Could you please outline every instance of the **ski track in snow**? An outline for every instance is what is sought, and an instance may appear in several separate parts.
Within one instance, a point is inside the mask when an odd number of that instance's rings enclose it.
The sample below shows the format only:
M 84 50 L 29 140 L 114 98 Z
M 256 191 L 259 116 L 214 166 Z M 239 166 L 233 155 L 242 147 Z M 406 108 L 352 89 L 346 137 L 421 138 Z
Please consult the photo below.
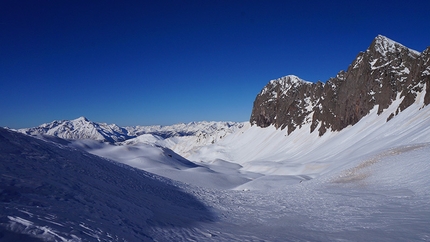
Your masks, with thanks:
M 430 161 L 430 107 L 422 107 L 422 99 L 386 122 L 388 116 L 396 110 L 402 99 L 398 99 L 380 115 L 376 115 L 377 107 L 355 125 L 338 132 L 328 132 L 320 138 L 316 132 L 310 134 L 307 125 L 287 136 L 284 131 L 270 127 L 263 129 L 248 124 L 212 142 L 214 137 L 209 135 L 161 138 L 145 134 L 133 140 L 113 145 L 91 140 L 68 141 L 50 137 L 35 139 L 8 131 L 1 132 L 1 195 L 0 238 L 12 240 L 17 238 L 33 241 L 43 240 L 48 241 L 366 241 L 430 241 Z

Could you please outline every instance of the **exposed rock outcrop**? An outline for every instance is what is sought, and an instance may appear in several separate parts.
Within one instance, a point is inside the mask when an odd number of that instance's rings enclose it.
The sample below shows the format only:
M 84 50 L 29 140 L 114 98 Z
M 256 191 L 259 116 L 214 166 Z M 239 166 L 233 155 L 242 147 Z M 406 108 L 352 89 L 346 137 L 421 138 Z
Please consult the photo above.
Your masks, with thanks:
M 378 114 L 382 113 L 398 96 L 403 99 L 397 110 L 391 117 L 402 111 L 414 103 L 421 92 L 425 91 L 424 104 L 428 105 L 430 101 L 430 47 L 420 53 L 404 46 L 383 36 L 379 35 L 373 41 L 367 50 L 358 54 L 356 58 L 346 71 L 340 71 L 337 76 L 328 80 L 325 84 L 320 82 L 316 83 L 306 82 L 295 76 L 287 76 L 269 82 L 258 95 L 255 100 L 250 122 L 261 127 L 274 126 L 281 129 L 287 128 L 288 134 L 304 124 L 311 123 L 310 133 L 318 128 L 319 135 L 323 135 L 327 130 L 338 131 L 348 126 L 356 123 L 378 104 Z

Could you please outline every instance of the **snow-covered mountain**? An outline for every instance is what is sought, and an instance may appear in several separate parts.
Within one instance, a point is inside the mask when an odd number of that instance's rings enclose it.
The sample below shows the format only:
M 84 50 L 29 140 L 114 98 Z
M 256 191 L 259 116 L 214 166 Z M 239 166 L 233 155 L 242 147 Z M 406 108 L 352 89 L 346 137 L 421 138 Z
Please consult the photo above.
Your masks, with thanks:
M 202 121 L 200 122 L 191 122 L 187 124 L 183 123 L 166 126 L 157 125 L 153 126 L 143 126 L 125 127 L 131 135 L 138 136 L 144 134 L 150 134 L 162 137 L 163 139 L 168 138 L 182 136 L 212 136 L 216 140 L 216 132 L 222 136 L 232 132 L 239 128 L 243 126 L 243 123 L 231 122 L 212 122 Z
M 257 97 L 253 111 L 254 123 L 203 122 L 165 126 L 122 127 L 92 122 L 84 118 L 68 121 L 56 121 L 33 128 L 16 131 L 0 129 L 0 240 L 5 241 L 152 241 L 399 241 L 427 241 L 430 237 L 430 175 L 430 123 L 428 50 L 418 53 L 382 36 L 377 36 L 366 52 L 360 53 L 348 69 L 326 83 L 309 83 L 295 76 L 287 76 L 270 82 Z
M 146 134 L 152 140 L 159 138 L 166 139 L 176 137 L 186 137 L 190 136 L 197 137 L 197 142 L 203 144 L 215 142 L 220 139 L 242 127 L 245 123 L 229 122 L 193 122 L 186 124 L 182 123 L 168 126 L 154 125 L 156 126 L 140 126 L 120 127 L 115 124 L 98 123 L 91 121 L 84 117 L 80 117 L 73 120 L 55 121 L 43 124 L 37 127 L 20 129 L 17 131 L 31 135 L 45 135 L 54 136 L 65 139 L 76 140 L 85 140 L 83 139 L 95 140 L 112 143 L 125 142 L 128 144 L 145 140 L 142 136 L 140 139 L 130 140 Z
M 123 141 L 131 138 L 136 136 L 129 135 L 129 131 L 114 124 L 109 125 L 105 123 L 98 123 L 90 121 L 84 117 L 80 117 L 73 120 L 54 121 L 50 123 L 46 123 L 36 127 L 17 130 L 23 133 L 31 135 L 47 135 L 54 136 L 65 139 L 87 139 L 103 141 L 110 142 L 114 142 Z
M 367 115 L 374 107 L 378 107 L 378 113 L 382 113 L 386 109 L 399 97 L 403 100 L 387 119 L 388 120 L 414 103 L 419 98 L 420 93 L 424 93 L 424 105 L 428 105 L 430 101 L 430 47 L 421 53 L 410 49 L 386 37 L 379 35 L 373 41 L 367 50 L 358 54 L 355 60 L 351 63 L 346 72 L 342 71 L 325 83 L 312 83 L 306 82 L 295 76 L 289 76 L 270 81 L 262 90 L 255 99 L 250 122 L 261 127 L 267 127 L 271 125 L 281 129 L 287 128 L 288 134 L 306 124 L 311 124 L 310 132 L 317 130 L 321 136 L 328 131 L 339 131 L 348 126 L 356 124 L 359 120 Z

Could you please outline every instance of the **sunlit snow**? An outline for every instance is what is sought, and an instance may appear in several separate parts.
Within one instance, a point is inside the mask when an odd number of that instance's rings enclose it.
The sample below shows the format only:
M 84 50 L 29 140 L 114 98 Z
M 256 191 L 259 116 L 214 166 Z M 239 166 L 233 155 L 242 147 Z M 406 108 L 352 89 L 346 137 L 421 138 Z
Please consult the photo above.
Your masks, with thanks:
M 430 241 L 430 161 L 430 107 L 423 105 L 424 93 L 417 93 L 417 102 L 387 121 L 388 117 L 397 110 L 402 100 L 400 96 L 378 116 L 378 106 L 357 123 L 338 132 L 326 132 L 321 138 L 317 132 L 310 133 L 307 124 L 287 135 L 285 130 L 277 130 L 273 126 L 262 128 L 246 123 L 235 125 L 199 123 L 189 124 L 193 131 L 185 135 L 162 136 L 147 131 L 121 142 L 104 142 L 92 139 L 65 140 L 39 135 L 37 139 L 7 130 L 1 130 L 1 197 L 0 236 L 15 238 L 21 234 L 50 241 L 296 241 Z M 208 131 L 199 133 L 199 125 Z

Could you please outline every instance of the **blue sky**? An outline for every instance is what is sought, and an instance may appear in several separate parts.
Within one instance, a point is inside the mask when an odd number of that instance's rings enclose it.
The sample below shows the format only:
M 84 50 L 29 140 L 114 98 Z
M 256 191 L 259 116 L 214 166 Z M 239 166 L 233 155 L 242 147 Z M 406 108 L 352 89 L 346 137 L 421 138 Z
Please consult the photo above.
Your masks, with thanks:
M 430 1 L 241 1 L 222 0 L 206 1 L 177 0 L 173 1 L 26 1 L 2 0 L 0 7 L 0 125 L 14 128 L 31 127 L 55 120 L 72 119 L 83 116 L 98 122 L 115 123 L 122 126 L 185 123 L 193 121 L 249 121 L 254 98 L 270 80 L 291 74 L 313 82 L 320 80 L 324 82 L 341 70 L 345 70 L 359 52 L 365 50 L 379 33 L 420 52 L 430 45 L 429 17 Z

